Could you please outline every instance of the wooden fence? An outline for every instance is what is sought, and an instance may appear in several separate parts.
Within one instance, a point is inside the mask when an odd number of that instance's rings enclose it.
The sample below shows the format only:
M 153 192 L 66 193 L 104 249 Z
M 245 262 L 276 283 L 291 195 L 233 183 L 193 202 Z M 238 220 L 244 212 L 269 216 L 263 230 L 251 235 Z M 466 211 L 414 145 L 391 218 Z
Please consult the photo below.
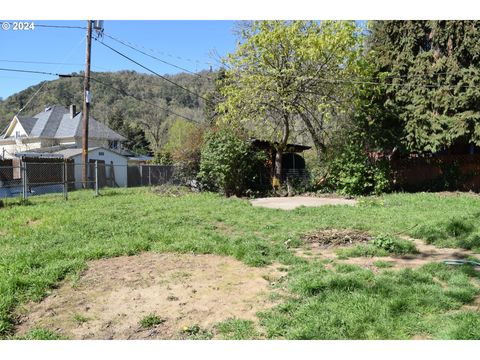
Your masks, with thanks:
M 392 182 L 396 190 L 415 191 L 437 191 L 450 190 L 469 191 L 480 192 L 480 154 L 474 154 L 472 155 L 445 155 L 429 157 L 420 157 L 392 160 L 391 164 L 392 170 Z

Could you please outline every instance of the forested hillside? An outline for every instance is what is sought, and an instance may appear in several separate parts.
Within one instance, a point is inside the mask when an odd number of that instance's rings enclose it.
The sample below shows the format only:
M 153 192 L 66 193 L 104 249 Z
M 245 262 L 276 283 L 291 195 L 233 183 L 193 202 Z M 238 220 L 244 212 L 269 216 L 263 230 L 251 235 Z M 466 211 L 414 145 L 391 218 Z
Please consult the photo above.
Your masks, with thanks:
M 144 146 L 148 145 L 151 151 L 155 152 L 164 144 L 169 126 L 177 119 L 183 117 L 200 122 L 205 122 L 204 110 L 205 101 L 192 93 L 206 96 L 214 87 L 216 73 L 206 71 L 195 74 L 189 74 L 183 73 L 170 76 L 166 75 L 168 79 L 191 91 L 187 91 L 154 75 L 141 74 L 134 71 L 121 71 L 116 73 L 106 72 L 95 72 L 91 74 L 92 115 L 98 120 L 108 125 L 129 139 L 128 144 L 132 149 L 140 150 Z M 47 105 L 62 105 L 67 107 L 71 104 L 75 104 L 78 111 L 82 110 L 83 73 L 72 73 L 73 77 L 48 81 L 23 111 L 21 115 L 30 116 L 42 111 Z M 2 129 L 8 124 L 11 119 L 27 102 L 44 83 L 40 83 L 0 101 L 0 125 Z

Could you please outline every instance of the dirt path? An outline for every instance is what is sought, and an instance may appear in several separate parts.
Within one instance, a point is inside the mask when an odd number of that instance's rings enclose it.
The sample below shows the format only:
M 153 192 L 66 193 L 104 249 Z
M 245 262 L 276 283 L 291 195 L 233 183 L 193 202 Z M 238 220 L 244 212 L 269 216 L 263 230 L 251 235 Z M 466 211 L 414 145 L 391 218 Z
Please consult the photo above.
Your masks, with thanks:
M 357 200 L 340 198 L 328 197 L 316 197 L 296 196 L 293 197 L 281 197 L 261 198 L 255 199 L 250 201 L 253 206 L 270 208 L 274 209 L 291 210 L 301 206 L 312 207 L 322 206 L 327 205 L 355 205 Z
M 377 261 L 389 262 L 391 265 L 390 269 L 415 268 L 431 262 L 440 262 L 449 259 L 464 259 L 470 256 L 476 257 L 480 262 L 480 254 L 474 254 L 467 250 L 452 248 L 438 248 L 432 245 L 427 244 L 421 240 L 404 237 L 414 243 L 419 252 L 418 254 L 398 256 L 372 257 L 362 257 L 343 259 L 337 259 L 336 250 L 342 247 L 336 247 L 324 248 L 315 243 L 310 243 L 305 247 L 296 250 L 296 254 L 301 257 L 310 258 L 326 259 L 333 260 L 337 262 L 357 265 L 374 270 L 378 270 L 374 263 Z
M 256 312 L 270 308 L 275 304 L 268 297 L 271 282 L 281 276 L 274 268 L 251 268 L 231 258 L 213 255 L 167 254 L 144 253 L 136 256 L 126 256 L 92 262 L 76 284 L 69 281 L 64 282 L 40 303 L 30 303 L 23 309 L 20 323 L 17 329 L 17 334 L 23 334 L 33 327 L 44 327 L 58 332 L 72 339 L 173 339 L 181 337 L 181 329 L 198 324 L 203 329 L 211 329 L 217 323 L 232 317 L 257 321 Z M 149 313 L 156 313 L 164 322 L 151 329 L 142 329 L 138 322 Z

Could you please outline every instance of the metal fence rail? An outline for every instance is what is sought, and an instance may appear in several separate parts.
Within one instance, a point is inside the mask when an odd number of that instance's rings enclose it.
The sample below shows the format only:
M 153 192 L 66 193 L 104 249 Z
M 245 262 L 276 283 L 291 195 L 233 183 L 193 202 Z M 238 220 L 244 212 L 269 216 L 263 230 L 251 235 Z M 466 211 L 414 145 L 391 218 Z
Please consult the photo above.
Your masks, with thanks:
M 101 161 L 91 161 L 88 165 L 88 176 L 86 181 L 82 181 L 82 165 L 71 162 L 61 162 L 22 162 L 17 166 L 0 166 L 0 198 L 7 198 L 20 197 L 26 199 L 32 196 L 47 194 L 60 194 L 67 200 L 69 192 L 79 189 L 93 189 L 98 196 L 100 189 L 107 187 L 121 187 L 154 186 L 171 183 L 179 183 L 175 166 L 153 165 L 148 164 L 128 165 L 122 165 L 106 164 Z

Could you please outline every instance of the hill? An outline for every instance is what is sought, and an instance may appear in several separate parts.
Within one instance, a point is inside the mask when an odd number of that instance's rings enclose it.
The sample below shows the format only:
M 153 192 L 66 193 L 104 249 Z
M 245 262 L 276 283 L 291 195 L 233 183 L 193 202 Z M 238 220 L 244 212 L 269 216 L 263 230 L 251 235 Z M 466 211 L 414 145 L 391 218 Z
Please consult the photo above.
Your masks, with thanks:
M 127 137 L 129 147 L 140 152 L 145 152 L 144 147 L 148 146 L 151 151 L 157 151 L 165 142 L 169 126 L 177 119 L 184 117 L 199 122 L 205 122 L 204 110 L 205 101 L 191 93 L 154 75 L 143 74 L 132 71 L 121 71 L 119 72 L 93 72 L 91 84 L 91 112 L 93 117 Z M 22 112 L 24 116 L 33 115 L 41 111 L 47 106 L 56 104 L 66 106 L 74 103 L 77 107 L 77 111 L 81 110 L 83 101 L 83 73 L 72 73 L 70 77 L 48 81 Z M 197 74 L 182 73 L 174 75 L 164 75 L 170 80 L 195 93 L 205 97 L 214 87 L 215 72 L 204 71 Z M 45 82 L 42 82 L 0 101 L 0 128 L 4 128 L 12 118 L 28 101 Z

